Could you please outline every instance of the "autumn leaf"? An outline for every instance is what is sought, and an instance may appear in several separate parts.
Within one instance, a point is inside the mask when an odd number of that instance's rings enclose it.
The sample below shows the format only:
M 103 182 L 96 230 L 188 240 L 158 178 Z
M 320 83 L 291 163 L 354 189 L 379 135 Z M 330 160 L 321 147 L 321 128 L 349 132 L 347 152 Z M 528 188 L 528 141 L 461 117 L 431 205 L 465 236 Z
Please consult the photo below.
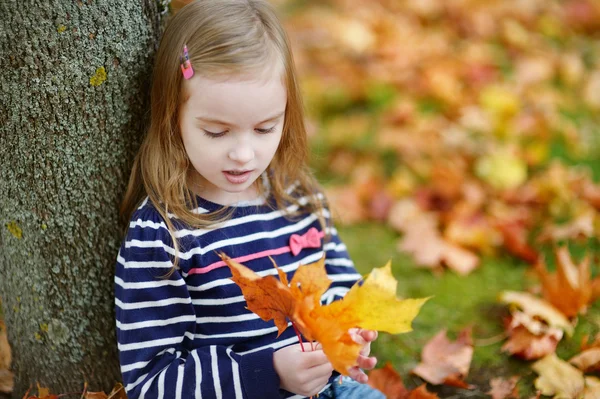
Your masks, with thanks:
M 399 300 L 396 296 L 397 281 L 393 277 L 391 270 L 391 264 L 389 261 L 384 267 L 373 269 L 361 286 L 357 282 L 342 299 L 325 306 L 315 306 L 306 299 L 296 309 L 293 320 L 297 323 L 298 329 L 310 340 L 318 341 L 335 369 L 346 376 L 347 369 L 355 363 L 361 347 L 353 341 L 348 333 L 348 329 L 355 327 L 380 331 L 396 334 L 411 331 L 411 323 L 418 313 L 421 307 L 428 298 Z
M 593 295 L 593 282 L 591 278 L 590 263 L 590 259 L 587 255 L 577 267 L 573 261 L 567 247 L 561 247 L 555 251 L 555 255 L 557 264 L 557 269 L 556 273 L 549 273 L 546 268 L 545 264 L 541 261 L 536 265 L 536 271 L 542 283 L 542 290 L 544 298 L 567 317 L 572 318 L 578 314 L 586 311 L 588 304 L 592 301 Z
M 475 166 L 476 175 L 481 179 L 489 184 L 496 189 L 500 190 L 509 189 L 517 187 L 526 181 L 527 177 L 527 166 L 521 158 L 507 150 L 498 150 L 498 151 L 481 158 L 477 162 Z
M 429 392 L 426 388 L 426 383 L 410 391 L 404 386 L 400 375 L 388 361 L 383 368 L 373 370 L 369 372 L 368 384 L 372 387 L 383 393 L 387 399 L 432 399 L 439 398 L 437 394 Z
M 505 303 L 516 306 L 521 309 L 526 314 L 531 317 L 536 317 L 542 320 L 550 326 L 564 330 L 570 337 L 573 333 L 574 327 L 569 321 L 561 312 L 548 302 L 542 299 L 538 298 L 531 294 L 523 292 L 505 291 L 501 293 L 499 300 Z
M 522 224 L 514 222 L 503 222 L 498 224 L 498 229 L 502 234 L 505 248 L 512 254 L 525 261 L 531 264 L 535 264 L 539 258 L 539 253 L 527 243 L 526 229 Z
M 6 326 L 4 322 L 0 319 L 0 392 L 11 393 L 14 387 L 14 377 L 13 373 L 9 371 L 12 360 L 11 352 L 11 348 L 8 342 Z
M 362 284 L 355 284 L 343 298 L 317 310 L 318 314 L 329 314 L 351 327 L 357 326 L 361 328 L 382 331 L 394 334 L 412 331 L 411 323 L 418 313 L 421 307 L 429 298 L 411 299 L 400 300 L 396 297 L 397 283 L 391 272 L 391 262 L 388 262 L 384 267 L 374 268 Z
M 247 308 L 259 316 L 263 321 L 268 321 L 273 319 L 278 329 L 278 337 L 288 326 L 287 318 L 291 318 L 294 312 L 294 297 L 289 287 L 272 276 L 261 277 L 245 266 L 235 261 L 223 254 L 220 254 L 221 259 L 228 265 L 233 275 L 232 280 L 241 288 L 247 303 Z M 280 273 L 279 269 L 275 266 L 281 278 L 284 274 Z
M 373 370 L 368 373 L 368 385 L 384 393 L 387 399 L 403 399 L 407 397 L 409 392 L 405 387 L 400 375 L 393 367 L 390 362 L 387 362 L 383 368 Z
M 590 344 L 588 344 L 588 335 L 583 338 L 581 347 L 582 351 L 578 354 L 572 357 L 569 362 L 584 372 L 587 372 L 600 370 L 600 334 L 597 334 L 595 340 Z
M 112 390 L 108 395 L 108 399 L 127 399 L 125 388 L 121 383 L 116 383 Z
M 13 373 L 6 369 L 0 369 L 0 392 L 9 393 L 13 392 L 14 386 L 14 377 Z
M 418 387 L 410 391 L 409 396 L 408 394 L 408 399 L 439 399 L 438 395 L 427 390 L 426 385 L 427 384 L 423 384 Z
M 501 349 L 511 354 L 526 360 L 531 360 L 538 359 L 555 352 L 558 342 L 563 338 L 563 330 L 549 326 L 522 312 L 513 312 L 507 327 L 508 340 L 504 343 Z
M 492 396 L 492 399 L 519 398 L 518 390 L 516 385 L 519 378 L 518 376 L 512 376 L 509 380 L 501 377 L 496 377 L 491 379 L 490 384 L 490 391 L 487 392 L 488 395 Z
M 585 372 L 594 371 L 600 369 L 600 348 L 595 347 L 585 350 L 571 358 L 571 359 L 568 361 L 579 369 Z
M 383 267 L 372 271 L 363 284 L 355 284 L 344 298 L 322 307 L 319 300 L 330 284 L 324 266 L 324 258 L 312 264 L 299 267 L 290 283 L 290 288 L 285 284 L 288 278 L 274 265 L 280 275 L 281 281 L 270 275 L 262 278 L 248 268 L 221 254 L 222 258 L 232 271 L 232 280 L 241 287 L 249 309 L 266 321 L 274 319 L 280 334 L 287 326 L 286 318 L 290 319 L 298 329 L 308 340 L 319 342 L 334 368 L 344 375 L 348 375 L 348 369 L 356 363 L 361 346 L 352 339 L 347 330 L 354 327 L 397 333 L 411 331 L 411 323 L 423 304 L 429 298 L 400 300 L 396 296 L 397 281 L 393 277 L 390 263 Z
M 582 372 L 556 356 L 556 354 L 550 354 L 532 365 L 533 370 L 537 372 L 539 376 L 535 381 L 535 387 L 541 391 L 542 395 L 552 396 L 562 398 L 570 398 L 575 399 L 581 397 L 584 392 L 585 386 L 585 380 Z
M 452 343 L 446 336 L 446 330 L 442 330 L 425 345 L 422 351 L 422 362 L 411 371 L 431 384 L 444 384 L 466 388 L 472 387 L 463 381 L 468 374 L 473 353 L 473 347 L 471 337 L 471 332 L 468 328 L 460 332 L 458 339 Z
M 479 263 L 479 258 L 470 251 L 445 240 L 441 235 L 438 228 L 439 221 L 434 212 L 424 212 L 413 199 L 404 199 L 396 202 L 390 211 L 388 218 L 391 225 L 404 233 L 397 246 L 400 251 L 407 252 L 413 255 L 416 263 L 420 266 L 434 268 L 438 268 L 445 263 L 450 268 L 462 275 L 466 275 L 476 268 Z

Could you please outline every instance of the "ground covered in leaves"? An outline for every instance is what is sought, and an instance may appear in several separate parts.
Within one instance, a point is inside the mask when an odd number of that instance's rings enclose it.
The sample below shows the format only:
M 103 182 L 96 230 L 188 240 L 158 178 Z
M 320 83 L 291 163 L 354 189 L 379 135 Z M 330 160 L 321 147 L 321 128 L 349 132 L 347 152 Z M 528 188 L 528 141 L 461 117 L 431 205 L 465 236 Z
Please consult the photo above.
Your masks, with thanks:
M 273 0 L 281 11 L 292 42 L 306 104 L 314 167 L 326 189 L 338 222 L 338 229 L 359 271 L 366 274 L 391 259 L 400 297 L 412 298 L 431 297 L 413 322 L 414 332 L 397 335 L 382 333 L 372 349 L 379 360 L 379 375 L 371 374 L 391 399 L 432 397 L 418 387 L 428 381 L 427 390 L 445 398 L 558 396 L 562 398 L 600 397 L 600 341 L 599 265 L 600 237 L 600 5 L 597 0 Z M 0 374 L 10 361 L 0 358 Z
M 532 397 L 538 392 L 551 396 L 579 397 L 596 395 L 594 338 L 600 329 L 600 312 L 598 282 L 600 219 L 600 116 L 600 4 L 592 0 L 547 1 L 413 0 L 339 0 L 299 2 L 282 0 L 309 112 L 309 127 L 316 159 L 313 164 L 326 188 L 338 221 L 339 230 L 360 272 L 367 273 L 391 258 L 401 297 L 432 296 L 415 321 L 413 333 L 395 336 L 383 334 L 374 346 L 381 365 L 389 361 L 410 389 L 428 380 L 441 397 L 486 397 L 491 385 L 517 386 L 493 397 Z M 443 386 L 444 378 L 420 372 L 428 344 L 440 342 L 446 329 L 451 343 L 470 327 L 472 359 L 458 374 L 471 389 Z M 549 386 L 548 370 L 571 375 L 571 381 L 554 380 L 559 386 Z M 575 357 L 571 367 L 564 362 L 584 352 L 586 363 Z M 438 371 L 447 365 L 439 358 Z

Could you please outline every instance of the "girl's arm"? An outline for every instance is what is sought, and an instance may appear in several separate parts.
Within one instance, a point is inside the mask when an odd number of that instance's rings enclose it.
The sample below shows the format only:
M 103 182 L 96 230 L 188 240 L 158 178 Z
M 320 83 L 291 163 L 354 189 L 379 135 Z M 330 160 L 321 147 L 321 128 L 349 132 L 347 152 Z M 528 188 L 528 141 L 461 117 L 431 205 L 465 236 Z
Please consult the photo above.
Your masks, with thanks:
M 179 271 L 175 271 L 168 279 L 159 277 L 170 271 L 172 246 L 168 233 L 160 224 L 160 218 L 153 221 L 149 214 L 138 218 L 146 224 L 143 229 L 130 228 L 119 254 L 115 278 L 115 295 L 118 347 L 123 381 L 129 398 L 237 398 L 280 398 L 279 389 L 280 381 L 273 364 L 273 349 L 267 349 L 239 356 L 226 345 L 201 345 L 204 339 L 196 334 L 196 313 L 185 282 Z

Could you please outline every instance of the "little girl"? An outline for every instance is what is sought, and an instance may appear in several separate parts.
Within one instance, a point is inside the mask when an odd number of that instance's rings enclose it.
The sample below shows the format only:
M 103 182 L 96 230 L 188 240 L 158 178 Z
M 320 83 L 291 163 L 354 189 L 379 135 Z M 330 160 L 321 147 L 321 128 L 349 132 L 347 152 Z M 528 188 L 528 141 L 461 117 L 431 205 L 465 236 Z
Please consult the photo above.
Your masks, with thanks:
M 340 298 L 360 278 L 332 224 L 323 194 L 307 168 L 307 141 L 301 100 L 289 43 L 279 21 L 266 0 L 198 0 L 181 9 L 168 24 L 156 56 L 151 99 L 151 123 L 135 161 L 121 212 L 129 221 L 127 233 L 118 255 L 115 280 L 117 340 L 124 383 L 129 398 L 299 398 L 319 394 L 321 398 L 384 398 L 383 394 L 364 384 L 368 378 L 361 369 L 373 369 L 376 359 L 369 356 L 370 342 L 377 338 L 374 331 L 352 330 L 354 339 L 364 345 L 356 365 L 340 385 L 327 358 L 319 347 L 303 352 L 291 327 L 277 338 L 277 328 L 246 309 L 240 288 L 232 282 L 230 270 L 217 255 L 222 252 L 263 276 L 276 274 L 269 256 L 291 277 L 298 267 L 325 258 L 326 270 L 333 283 L 321 299 L 325 304 Z

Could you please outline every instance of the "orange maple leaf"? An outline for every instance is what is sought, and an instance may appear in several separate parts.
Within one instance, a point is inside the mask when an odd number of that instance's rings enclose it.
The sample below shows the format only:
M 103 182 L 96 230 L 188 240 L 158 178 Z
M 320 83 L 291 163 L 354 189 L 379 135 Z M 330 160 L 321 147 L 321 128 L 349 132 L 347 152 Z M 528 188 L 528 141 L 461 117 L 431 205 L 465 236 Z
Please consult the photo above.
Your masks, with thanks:
M 354 327 L 397 333 L 411 331 L 411 323 L 423 304 L 429 298 L 399 300 L 396 296 L 397 281 L 392 276 L 390 262 L 384 268 L 374 269 L 362 285 L 355 284 L 343 299 L 322 307 L 320 299 L 331 283 L 325 271 L 324 258 L 312 264 L 300 266 L 288 286 L 286 275 L 274 264 L 281 280 L 271 276 L 261 277 L 245 266 L 222 254 L 220 256 L 232 271 L 234 282 L 239 285 L 246 300 L 248 309 L 254 312 L 265 321 L 274 320 L 280 335 L 287 327 L 286 319 L 290 319 L 294 325 L 308 340 L 319 342 L 335 370 L 344 375 L 348 375 L 348 369 L 355 364 L 362 346 L 354 341 L 347 330 Z
M 221 259 L 228 265 L 233 275 L 232 279 L 242 290 L 247 303 L 247 308 L 259 316 L 262 320 L 267 321 L 273 319 L 278 329 L 278 336 L 287 328 L 288 324 L 286 318 L 291 318 L 294 311 L 295 302 L 293 294 L 287 284 L 287 276 L 275 266 L 280 277 L 281 281 L 272 276 L 261 277 L 248 268 L 236 262 L 224 254 L 220 254 Z
M 536 264 L 536 271 L 539 276 L 542 283 L 542 290 L 544 298 L 565 315 L 570 318 L 575 316 L 581 312 L 585 312 L 589 303 L 593 300 L 593 287 L 600 279 L 591 280 L 590 263 L 589 255 L 585 257 L 578 266 L 575 265 L 567 247 L 561 247 L 555 251 L 555 255 L 557 263 L 557 269 L 556 273 L 549 273 L 546 268 L 545 264 L 541 261 Z

